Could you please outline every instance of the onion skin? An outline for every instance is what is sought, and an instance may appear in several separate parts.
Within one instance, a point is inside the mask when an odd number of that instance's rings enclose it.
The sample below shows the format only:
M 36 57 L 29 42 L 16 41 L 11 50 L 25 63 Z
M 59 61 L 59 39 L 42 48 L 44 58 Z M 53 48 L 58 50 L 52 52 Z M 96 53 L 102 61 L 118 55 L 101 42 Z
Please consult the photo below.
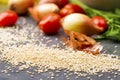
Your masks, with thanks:
M 36 21 L 40 21 L 42 18 L 48 14 L 53 13 L 59 14 L 60 10 L 58 6 L 55 4 L 51 3 L 47 3 L 45 4 L 41 4 L 40 6 L 40 4 L 33 7 L 34 8 L 29 8 L 29 11 L 31 15 Z
M 100 34 L 101 33 L 103 29 L 99 27 L 95 24 L 93 22 L 91 18 L 90 18 L 86 15 L 78 13 L 75 13 L 71 14 L 63 18 L 63 20 L 61 22 L 63 28 L 66 33 L 68 34 L 69 31 L 73 31 L 78 32 L 85 34 L 89 36 L 96 34 Z
M 32 7 L 34 4 L 34 0 L 9 0 L 8 3 L 9 8 L 14 11 L 19 15 L 23 15 L 27 14 L 28 10 L 28 8 Z

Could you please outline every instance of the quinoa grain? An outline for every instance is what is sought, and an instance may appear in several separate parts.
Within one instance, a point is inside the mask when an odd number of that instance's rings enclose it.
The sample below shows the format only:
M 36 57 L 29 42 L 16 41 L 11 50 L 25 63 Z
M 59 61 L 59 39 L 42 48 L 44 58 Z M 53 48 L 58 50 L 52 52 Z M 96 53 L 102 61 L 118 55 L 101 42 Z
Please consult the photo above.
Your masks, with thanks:
M 61 44 L 57 43 L 51 47 L 47 47 L 46 44 L 44 44 L 41 42 L 46 40 L 44 39 L 48 40 L 45 42 L 48 44 L 55 41 L 50 40 L 48 37 L 46 37 L 40 33 L 40 31 L 32 25 L 25 25 L 24 23 L 23 27 L 18 26 L 9 28 L 0 28 L 0 52 L 1 50 L 0 56 L 0 60 L 1 62 L 4 61 L 9 63 L 13 65 L 14 66 L 18 66 L 19 68 L 19 70 L 24 70 L 24 69 L 32 67 L 37 66 L 37 68 L 36 70 L 38 73 L 46 71 L 50 69 L 55 70 L 61 70 L 65 69 L 69 71 L 77 72 L 78 71 L 85 72 L 91 74 L 95 74 L 99 72 L 108 72 L 113 70 L 117 70 L 120 71 L 120 60 L 119 56 L 116 55 L 104 54 L 95 55 L 85 53 L 87 52 L 79 51 L 74 51 L 71 49 L 61 49 L 59 45 Z M 55 38 L 56 41 L 58 41 L 58 38 Z M 0 71 L 3 72 L 8 72 L 6 71 Z M 32 32 L 32 33 L 30 32 L 31 30 Z M 42 37 L 44 38 L 41 38 Z

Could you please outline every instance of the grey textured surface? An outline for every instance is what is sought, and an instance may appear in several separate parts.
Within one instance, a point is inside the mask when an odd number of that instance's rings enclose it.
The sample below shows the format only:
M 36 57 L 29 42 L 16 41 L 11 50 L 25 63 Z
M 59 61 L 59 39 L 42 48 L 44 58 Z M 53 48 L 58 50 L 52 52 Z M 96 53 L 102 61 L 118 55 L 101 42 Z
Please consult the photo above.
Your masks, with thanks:
M 50 70 L 46 72 L 41 73 L 37 73 L 33 71 L 34 68 L 29 69 L 21 71 L 18 71 L 17 68 L 12 68 L 12 70 L 7 70 L 7 74 L 6 72 L 2 72 L 4 69 L 5 71 L 8 66 L 12 66 L 11 65 L 4 62 L 1 62 L 0 65 L 0 71 L 1 69 L 0 76 L 0 80 L 120 80 L 120 72 L 117 71 L 115 71 L 108 73 L 98 73 L 98 75 L 94 75 L 80 76 L 76 75 L 72 72 L 66 70 L 62 70 L 58 71 L 59 70 L 54 71 Z M 104 46 L 104 50 L 102 51 L 104 51 L 108 54 L 111 54 L 120 55 L 120 43 L 115 42 L 110 40 L 103 40 L 101 41 L 100 41 L 103 46 Z M 54 36 L 49 36 L 47 37 L 51 37 L 49 38 L 53 40 L 53 43 L 50 44 L 54 44 L 59 43 L 54 41 L 56 37 L 59 39 L 60 39 L 62 35 L 65 35 L 62 32 L 61 33 Z M 36 26 L 37 26 L 35 21 L 28 17 L 26 18 L 28 22 L 28 23 L 32 23 Z M 34 74 L 28 74 L 27 71 L 34 72 Z M 20 24 L 20 19 L 18 23 Z M 49 43 L 48 47 L 50 45 Z M 117 74 L 115 73 L 117 72 Z M 33 75 L 35 76 L 32 76 Z

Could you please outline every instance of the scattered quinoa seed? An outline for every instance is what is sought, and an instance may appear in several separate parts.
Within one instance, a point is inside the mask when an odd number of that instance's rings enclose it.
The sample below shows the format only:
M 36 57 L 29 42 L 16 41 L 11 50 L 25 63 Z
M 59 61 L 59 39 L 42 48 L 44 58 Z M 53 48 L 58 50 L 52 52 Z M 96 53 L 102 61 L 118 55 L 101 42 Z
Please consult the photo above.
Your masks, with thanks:
M 88 73 L 89 74 L 93 75 L 98 73 L 99 72 L 109 72 L 113 70 L 115 70 L 120 71 L 120 57 L 116 55 L 115 56 L 117 57 L 113 57 L 113 55 L 102 53 L 104 54 L 95 55 L 97 56 L 81 51 L 73 51 L 73 49 L 64 48 L 64 49 L 60 47 L 61 44 L 57 42 L 52 45 L 48 47 L 47 45 L 48 44 L 50 44 L 55 41 L 50 40 L 50 38 L 48 38 L 42 34 L 40 34 L 40 32 L 37 28 L 30 24 L 26 24 L 26 22 L 22 22 L 24 23 L 19 26 L 20 25 L 16 25 L 16 27 L 4 28 L 0 28 L 0 36 L 3 36 L 1 37 L 0 38 L 0 52 L 1 50 L 0 57 L 0 62 L 6 62 L 15 67 L 17 66 L 19 70 L 14 71 L 16 72 L 20 72 L 19 71 L 33 67 L 38 67 L 34 70 L 38 73 L 45 72 L 49 70 L 57 70 L 56 72 L 60 73 L 60 70 L 66 70 L 66 72 L 64 73 L 67 79 L 69 79 L 69 76 L 67 75 L 72 75 L 72 73 L 68 74 L 71 71 L 79 76 L 84 76 L 86 77 Z M 5 70 L 1 70 L 1 72 L 6 73 L 7 73 L 7 70 L 11 70 L 10 67 L 6 66 L 8 68 Z M 50 71 L 51 76 L 50 79 L 54 79 L 55 74 L 51 72 Z M 28 71 L 25 71 L 30 74 L 32 78 L 35 75 Z M 78 73 L 80 72 L 85 72 L 86 74 L 82 73 L 84 74 Z M 118 75 L 120 75 L 116 72 L 113 74 Z M 56 41 L 58 41 L 58 38 L 55 38 Z M 90 77 L 88 77 L 86 78 L 90 79 Z M 47 44 L 43 44 L 46 43 L 48 43 Z M 101 76 L 100 74 L 99 78 Z M 33 32 L 30 32 L 31 31 Z M 42 43 L 43 42 L 45 43 Z

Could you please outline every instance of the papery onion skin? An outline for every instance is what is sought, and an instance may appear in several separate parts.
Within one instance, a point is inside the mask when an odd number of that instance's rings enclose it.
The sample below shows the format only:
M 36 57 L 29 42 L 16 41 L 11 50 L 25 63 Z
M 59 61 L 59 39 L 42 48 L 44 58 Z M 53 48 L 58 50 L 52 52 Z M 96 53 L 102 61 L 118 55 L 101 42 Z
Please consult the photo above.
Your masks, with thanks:
M 48 14 L 53 13 L 59 14 L 60 10 L 58 6 L 55 4 L 51 3 L 47 3 L 45 4 L 41 4 L 40 6 L 40 4 L 33 7 L 34 8 L 29 8 L 29 11 L 31 15 L 36 21 L 40 21 L 42 18 Z
M 75 13 L 68 15 L 64 18 L 63 19 L 61 22 L 63 28 L 65 32 L 67 31 L 68 33 L 69 29 L 71 31 L 79 32 L 85 34 L 89 36 L 96 34 L 98 34 L 102 32 L 102 28 L 101 28 L 94 24 L 91 18 L 90 18 L 86 15 L 78 13 Z
M 14 11 L 19 15 L 26 15 L 28 11 L 28 8 L 32 7 L 34 4 L 34 0 L 9 0 L 8 3 L 9 8 Z

